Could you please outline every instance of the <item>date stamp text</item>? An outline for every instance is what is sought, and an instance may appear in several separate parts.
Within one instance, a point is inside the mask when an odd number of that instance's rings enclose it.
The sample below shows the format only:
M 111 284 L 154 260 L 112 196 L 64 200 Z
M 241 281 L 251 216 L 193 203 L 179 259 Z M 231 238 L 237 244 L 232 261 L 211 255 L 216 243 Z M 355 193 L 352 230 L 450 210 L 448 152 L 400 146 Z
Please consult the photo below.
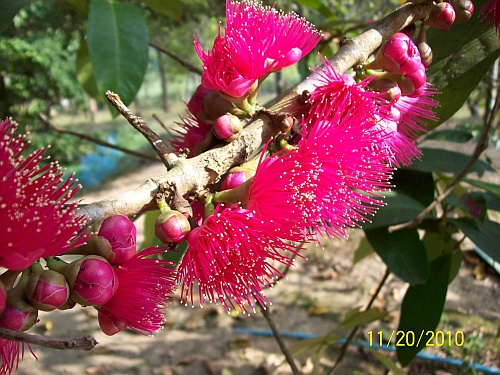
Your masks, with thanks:
M 460 347 L 464 345 L 465 341 L 465 335 L 463 331 L 457 330 L 456 332 L 439 330 L 435 331 L 427 331 L 423 330 L 419 332 L 411 331 L 405 331 L 393 330 L 384 334 L 380 329 L 379 331 L 369 331 L 368 336 L 369 346 L 384 346 L 389 347 L 390 345 L 399 346 L 417 347 L 421 345 L 427 347 L 432 347 L 455 346 Z

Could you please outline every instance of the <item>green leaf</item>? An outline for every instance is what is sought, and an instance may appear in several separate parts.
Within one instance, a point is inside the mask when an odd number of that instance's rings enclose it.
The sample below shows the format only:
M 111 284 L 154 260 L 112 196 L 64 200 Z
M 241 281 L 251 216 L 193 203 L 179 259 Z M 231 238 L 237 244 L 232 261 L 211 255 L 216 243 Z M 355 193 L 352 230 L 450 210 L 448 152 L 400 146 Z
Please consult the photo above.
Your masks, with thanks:
M 451 173 L 455 175 L 459 174 L 469 162 L 471 158 L 470 155 L 444 149 L 428 148 L 422 148 L 423 155 L 420 161 L 416 161 L 408 168 L 426 172 L 447 173 Z M 495 171 L 492 167 L 486 163 L 478 159 L 470 172 L 475 172 L 480 174 L 485 171 Z
M 455 278 L 457 276 L 461 266 L 463 258 L 462 251 L 461 253 L 460 249 L 456 248 L 451 254 L 452 260 L 451 258 L 450 272 L 449 279 L 448 283 L 450 284 Z
M 428 121 L 428 129 L 432 129 L 448 119 L 461 108 L 465 101 L 478 84 L 500 54 L 500 41 L 494 29 L 485 30 L 486 27 L 477 10 L 469 21 L 453 26 L 449 33 L 431 27 L 427 33 L 427 41 L 433 49 L 433 61 L 427 70 L 427 77 L 440 94 L 434 97 L 441 104 L 436 110 L 439 122 Z M 475 9 L 481 9 L 484 0 L 474 2 Z
M 388 267 L 390 271 L 403 280 L 413 285 L 425 282 L 429 273 L 429 269 L 426 250 L 422 241 L 420 241 L 418 233 L 416 229 L 404 229 L 389 233 L 386 227 L 373 229 L 365 230 L 366 236 L 369 241 L 377 253 Z
M 92 0 L 89 15 L 87 37 L 90 58 L 99 93 L 103 96 L 107 89 L 118 94 L 126 105 L 130 104 L 142 84 L 148 62 L 148 30 L 144 19 L 139 9 L 130 4 L 104 0 Z
M 357 307 L 348 311 L 345 316 L 339 327 L 341 329 L 351 329 L 358 325 L 365 324 L 378 320 L 385 318 L 389 313 L 385 311 L 381 311 L 377 309 L 371 308 L 365 311 L 360 311 L 361 307 Z
M 161 0 L 143 0 L 144 3 L 150 8 L 156 12 L 169 16 L 175 19 L 179 19 L 182 15 L 183 11 L 183 3 L 179 0 L 167 0 L 169 1 Z
M 428 339 L 427 333 L 435 330 L 440 320 L 446 297 L 450 274 L 451 254 L 446 254 L 436 259 L 430 263 L 430 271 L 429 276 L 425 283 L 420 285 L 414 285 L 409 287 L 402 302 L 400 320 L 397 332 L 403 332 L 405 336 L 402 343 L 406 344 L 406 339 L 410 340 L 407 345 L 402 346 L 395 342 L 398 361 L 404 367 L 408 365 L 415 357 L 419 351 L 423 349 Z M 411 341 L 414 335 L 414 342 Z
M 449 221 L 464 233 L 473 243 L 496 262 L 500 262 L 500 224 L 489 220 L 484 221 L 480 227 L 472 218 L 461 218 L 459 219 L 449 219 Z
M 0 32 L 2 32 L 8 28 L 14 18 L 21 9 L 33 1 L 31 0 L 2 0 L 0 3 Z
M 323 347 L 331 345 L 339 341 L 340 338 L 334 335 L 331 331 L 329 334 L 302 340 L 289 347 L 290 353 L 294 356 L 299 356 L 314 353 L 322 349 Z
M 421 203 L 405 194 L 396 191 L 392 191 L 384 194 L 385 196 L 383 200 L 386 204 L 386 205 L 380 208 L 375 215 L 371 223 L 363 223 L 363 229 L 373 229 L 392 225 L 408 221 L 412 219 L 423 211 L 426 208 Z
M 71 7 L 77 11 L 84 16 L 87 17 L 89 12 L 89 6 L 88 1 L 82 0 L 56 0 Z
M 500 185 L 472 179 L 465 178 L 463 181 L 468 183 L 472 185 L 485 190 L 499 197 L 500 197 Z
M 431 262 L 441 256 L 445 254 L 451 253 L 455 250 L 456 246 L 456 242 L 450 236 L 446 236 L 446 234 L 441 232 L 426 232 L 424 237 L 422 241 L 426 249 L 426 251 L 428 262 Z
M 83 41 L 77 53 L 76 58 L 76 71 L 77 79 L 79 83 L 89 96 L 104 103 L 103 98 L 100 94 L 96 83 L 88 50 L 87 42 Z
M 391 182 L 395 185 L 394 190 L 400 193 L 402 193 L 418 201 L 424 206 L 428 206 L 434 199 L 434 194 L 435 188 L 432 173 L 419 171 L 403 168 L 395 171 Z
M 354 254 L 353 262 L 353 266 L 360 261 L 366 257 L 374 253 L 375 252 L 373 248 L 369 242 L 366 237 L 363 237 L 360 242 Z
M 396 363 L 387 356 L 378 350 L 374 348 L 370 347 L 362 347 L 369 352 L 387 368 L 392 374 L 397 375 L 405 375 L 407 374 L 404 370 L 399 367 L 397 363 Z
M 441 130 L 434 131 L 428 134 L 425 138 L 426 142 L 428 140 L 445 141 L 459 143 L 464 143 L 472 139 L 473 137 L 472 133 L 466 130 L 450 129 L 445 129 Z
M 478 221 L 478 223 L 482 223 L 486 217 L 487 209 L 487 202 L 485 198 L 482 194 L 468 193 L 458 197 L 453 194 L 448 195 L 445 200 L 445 202 L 468 213 L 474 219 Z

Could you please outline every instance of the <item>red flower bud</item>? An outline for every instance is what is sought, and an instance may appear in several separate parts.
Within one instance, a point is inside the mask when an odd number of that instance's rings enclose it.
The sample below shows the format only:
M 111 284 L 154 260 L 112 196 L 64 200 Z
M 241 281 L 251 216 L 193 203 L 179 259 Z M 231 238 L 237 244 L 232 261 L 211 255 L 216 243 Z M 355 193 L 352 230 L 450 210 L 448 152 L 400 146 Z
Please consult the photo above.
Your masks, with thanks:
M 25 293 L 32 306 L 39 310 L 46 311 L 51 311 L 64 305 L 67 301 L 69 297 L 69 287 L 64 276 L 56 271 L 50 270 L 43 270 L 32 275 L 28 281 L 26 286 Z
M 198 113 L 205 110 L 204 103 L 204 101 L 205 95 L 211 91 L 200 84 L 197 88 L 195 92 L 187 104 L 188 109 L 194 116 L 198 117 Z
M 396 33 L 389 38 L 386 42 L 384 42 L 376 56 L 376 62 L 380 65 L 382 69 L 391 72 L 396 72 L 407 73 L 417 70 L 421 62 L 418 50 L 414 43 L 406 34 L 400 33 Z
M 1 317 L 0 318 L 0 327 L 10 329 L 10 330 L 22 332 L 27 330 L 33 326 L 36 323 L 38 315 L 38 311 L 32 307 L 22 308 L 18 303 L 16 307 L 8 303 L 5 308 Z M 22 302 L 22 306 L 30 306 Z
M 427 24 L 441 30 L 446 31 L 450 29 L 453 24 L 455 20 L 455 10 L 451 4 L 446 2 L 439 2 L 441 3 L 434 4 L 432 8 L 426 23 Z
M 88 305 L 99 306 L 104 304 L 110 300 L 116 291 L 118 281 L 115 276 L 112 266 L 103 258 L 99 256 L 87 256 L 69 264 L 66 271 L 66 275 L 71 291 L 70 297 L 79 304 L 86 306 Z
M 155 223 L 155 234 L 160 241 L 164 243 L 179 243 L 185 240 L 187 236 L 191 229 L 189 222 L 185 216 L 181 213 L 177 211 L 172 210 L 168 210 L 161 213 L 157 219 Z
M 136 228 L 133 222 L 127 217 L 123 215 L 115 215 L 108 218 L 103 221 L 96 238 L 96 243 L 98 250 L 98 254 L 102 256 L 112 264 L 120 264 L 132 258 L 136 252 Z
M 452 5 L 455 10 L 455 24 L 461 23 L 466 21 L 469 20 L 474 12 L 474 5 L 472 1 L 468 0 L 450 0 L 450 4 Z
M 242 129 L 242 123 L 238 117 L 228 113 L 218 117 L 213 126 L 214 133 L 218 138 L 229 142 L 235 139 L 240 133 Z

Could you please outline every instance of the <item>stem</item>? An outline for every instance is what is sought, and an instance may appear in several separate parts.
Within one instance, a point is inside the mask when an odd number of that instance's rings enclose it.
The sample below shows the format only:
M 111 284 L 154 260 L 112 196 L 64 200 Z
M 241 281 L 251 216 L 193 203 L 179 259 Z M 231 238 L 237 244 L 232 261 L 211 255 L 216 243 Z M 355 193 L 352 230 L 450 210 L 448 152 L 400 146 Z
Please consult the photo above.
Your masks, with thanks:
M 99 343 L 91 336 L 87 336 L 72 338 L 53 338 L 30 334 L 9 330 L 4 328 L 0 328 L 0 337 L 9 340 L 42 346 L 55 349 L 68 350 L 90 350 Z
M 188 70 L 201 76 L 203 71 L 198 67 L 192 64 L 187 60 L 166 49 L 158 43 L 154 41 L 150 41 L 149 44 L 150 46 L 167 55 L 182 66 Z
M 291 354 L 283 340 L 276 325 L 275 324 L 270 315 L 269 307 L 265 307 L 260 304 L 258 304 L 261 310 L 262 314 L 266 320 L 275 338 L 282 353 L 284 354 L 285 358 L 289 365 L 294 375 L 300 375 L 300 372 L 297 367 L 292 355 Z
M 108 100 L 125 118 L 128 122 L 146 138 L 165 165 L 168 170 L 172 168 L 169 161 L 169 157 L 170 151 L 168 147 L 158 136 L 155 132 L 151 130 L 144 120 L 140 117 L 132 113 L 122 101 L 118 95 L 108 90 L 107 90 L 105 94 Z
M 344 344 L 342 345 L 341 350 L 334 365 L 327 374 L 328 375 L 334 374 L 335 370 L 344 358 L 348 348 L 357 332 L 360 326 L 358 323 L 351 331 Z M 379 283 L 377 288 L 364 310 L 365 311 L 370 309 L 381 290 L 386 281 L 390 274 L 388 267 L 386 270 L 382 278 Z

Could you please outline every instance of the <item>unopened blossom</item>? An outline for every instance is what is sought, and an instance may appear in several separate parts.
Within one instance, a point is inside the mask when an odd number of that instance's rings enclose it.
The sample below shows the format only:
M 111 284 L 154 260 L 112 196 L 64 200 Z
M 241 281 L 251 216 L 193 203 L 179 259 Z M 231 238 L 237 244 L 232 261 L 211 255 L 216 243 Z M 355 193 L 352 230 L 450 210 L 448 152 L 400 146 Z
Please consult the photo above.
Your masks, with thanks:
M 486 22 L 492 26 L 495 26 L 498 35 L 500 36 L 500 0 L 487 0 L 487 1 L 480 10 L 480 14 Z
M 113 216 L 106 218 L 102 223 L 96 238 L 97 239 L 96 244 L 99 250 L 98 254 L 104 257 L 109 262 L 113 264 L 119 264 L 133 257 L 136 252 L 136 229 L 135 225 L 127 216 L 121 215 L 113 215 Z
M 293 13 L 286 14 L 277 10 L 273 7 L 268 7 L 256 2 L 227 0 L 226 5 L 226 25 L 223 36 L 219 27 L 219 34 L 215 39 L 212 50 L 205 52 L 199 42 L 195 38 L 195 49 L 203 64 L 202 85 L 211 90 L 218 90 L 231 97 L 239 98 L 244 97 L 253 89 L 258 80 L 271 72 L 280 70 L 295 63 L 310 52 L 320 40 L 321 35 L 311 23 Z
M 263 306 L 270 302 L 263 293 L 263 289 L 270 286 L 274 279 L 281 274 L 273 265 L 273 260 L 290 267 L 292 261 L 290 257 L 282 253 L 283 250 L 292 253 L 296 251 L 294 247 L 289 245 L 277 238 L 272 228 L 259 219 L 251 211 L 234 206 L 224 209 L 216 208 L 214 214 L 206 219 L 202 225 L 192 230 L 188 237 L 188 248 L 178 269 L 178 281 L 182 285 L 181 299 L 194 305 L 194 293 L 197 285 L 199 296 L 199 304 L 203 305 L 205 301 L 216 303 L 220 302 L 226 310 L 234 309 L 237 305 L 243 312 L 248 312 L 248 307 L 253 310 L 255 300 Z
M 166 249 L 159 247 L 152 247 L 139 252 L 131 259 L 113 268 L 119 283 L 116 292 L 108 302 L 98 308 L 100 316 L 99 321 L 105 333 L 113 334 L 126 327 L 142 334 L 151 334 L 160 330 L 164 322 L 165 308 L 175 288 L 175 277 L 176 273 L 172 262 L 153 257 L 162 253 Z
M 0 221 L 2 225 L 2 232 L 0 236 L 0 266 L 15 270 L 27 269 L 38 257 L 48 257 L 64 253 L 71 248 L 83 244 L 86 239 L 81 232 L 85 219 L 76 212 L 76 204 L 67 204 L 68 200 L 72 198 L 79 189 L 72 177 L 63 180 L 63 172 L 56 163 L 43 164 L 47 160 L 42 156 L 46 149 L 40 149 L 27 156 L 22 155 L 28 145 L 25 135 L 13 137 L 18 125 L 12 121 L 8 118 L 0 123 Z

